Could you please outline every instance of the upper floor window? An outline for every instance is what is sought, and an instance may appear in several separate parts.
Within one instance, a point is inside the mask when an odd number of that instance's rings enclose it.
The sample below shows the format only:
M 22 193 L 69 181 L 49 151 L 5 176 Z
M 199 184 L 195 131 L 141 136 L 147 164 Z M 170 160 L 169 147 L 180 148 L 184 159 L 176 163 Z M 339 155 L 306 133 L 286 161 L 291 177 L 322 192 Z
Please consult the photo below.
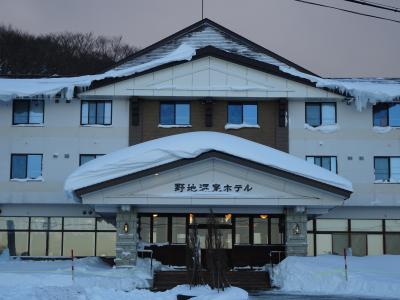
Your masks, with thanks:
M 79 164 L 80 166 L 92 160 L 97 158 L 98 157 L 105 155 L 103 154 L 81 154 L 79 160 Z
M 160 106 L 160 125 L 190 125 L 190 104 L 188 103 L 161 103 Z
M 101 100 L 103 101 L 82 101 L 81 106 L 81 125 L 111 125 L 112 121 L 112 101 L 107 101 Z
M 229 103 L 228 106 L 228 123 L 231 124 L 242 124 L 257 125 L 258 123 L 258 111 L 257 104 L 251 104 L 233 103 Z
M 44 118 L 44 100 L 13 100 L 13 125 L 24 124 L 43 124 Z
M 400 103 L 379 103 L 373 106 L 373 126 L 377 126 L 384 127 L 389 126 L 396 127 L 400 127 Z
M 375 180 L 377 181 L 390 182 L 396 182 L 400 183 L 400 157 L 374 157 Z
M 42 175 L 42 154 L 11 154 L 11 179 L 39 179 Z
M 336 116 L 336 103 L 324 103 L 310 102 L 305 104 L 306 109 L 305 112 L 306 123 L 311 126 L 315 127 L 323 125 L 333 125 L 337 123 Z
M 307 161 L 326 169 L 335 173 L 337 173 L 337 157 L 335 156 L 306 156 L 306 159 Z

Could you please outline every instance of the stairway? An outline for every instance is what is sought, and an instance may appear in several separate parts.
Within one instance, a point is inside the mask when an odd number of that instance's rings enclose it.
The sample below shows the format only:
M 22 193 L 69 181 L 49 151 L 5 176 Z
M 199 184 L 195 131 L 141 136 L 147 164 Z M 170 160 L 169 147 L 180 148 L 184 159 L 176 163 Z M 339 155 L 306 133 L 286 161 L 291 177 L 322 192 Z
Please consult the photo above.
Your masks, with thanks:
M 227 279 L 232 286 L 239 287 L 248 291 L 262 290 L 266 290 L 270 288 L 270 281 L 268 272 L 254 271 L 245 271 L 229 271 L 226 273 Z M 160 291 L 170 289 L 178 285 L 184 284 L 188 284 L 187 274 L 186 271 L 160 271 L 154 273 L 154 279 L 153 290 Z M 203 272 L 203 277 L 207 284 L 207 279 L 208 275 L 207 272 Z

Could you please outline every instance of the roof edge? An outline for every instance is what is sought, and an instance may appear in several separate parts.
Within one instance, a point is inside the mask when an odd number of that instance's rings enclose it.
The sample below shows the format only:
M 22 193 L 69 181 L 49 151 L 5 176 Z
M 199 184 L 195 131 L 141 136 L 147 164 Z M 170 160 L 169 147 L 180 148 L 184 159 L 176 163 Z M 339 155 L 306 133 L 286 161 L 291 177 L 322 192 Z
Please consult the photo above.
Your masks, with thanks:
M 241 40 L 243 42 L 256 49 L 264 54 L 268 55 L 296 69 L 307 74 L 320 77 L 318 75 L 291 61 L 277 54 L 254 42 L 231 30 L 207 18 L 203 18 L 205 19 L 200 20 L 152 44 L 117 62 L 110 68 L 105 69 L 105 71 L 113 69 L 129 61 L 153 50 L 163 44 L 169 41 L 187 33 L 197 28 L 207 24 L 216 28 L 231 36 L 235 39 Z
M 353 192 L 327 183 L 325 183 L 277 168 L 265 165 L 243 158 L 235 156 L 215 150 L 213 150 L 201 154 L 193 158 L 184 158 L 159 166 L 133 173 L 80 188 L 75 190 L 75 194 L 79 197 L 86 194 L 110 187 L 125 183 L 130 181 L 166 171 L 211 158 L 216 158 L 242 165 L 260 171 L 300 183 L 344 197 L 348 199 Z

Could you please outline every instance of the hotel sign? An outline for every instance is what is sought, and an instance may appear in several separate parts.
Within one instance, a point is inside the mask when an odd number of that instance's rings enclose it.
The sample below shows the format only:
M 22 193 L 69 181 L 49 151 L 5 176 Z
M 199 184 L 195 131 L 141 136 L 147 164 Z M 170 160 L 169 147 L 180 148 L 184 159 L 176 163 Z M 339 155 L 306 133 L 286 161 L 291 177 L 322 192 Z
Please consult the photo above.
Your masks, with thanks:
M 249 184 L 229 184 L 211 183 L 213 184 L 205 183 L 200 184 L 186 183 L 174 183 L 174 192 L 180 193 L 185 192 L 194 192 L 192 193 L 201 192 L 217 193 L 219 192 L 232 193 L 249 192 L 253 190 L 253 187 Z

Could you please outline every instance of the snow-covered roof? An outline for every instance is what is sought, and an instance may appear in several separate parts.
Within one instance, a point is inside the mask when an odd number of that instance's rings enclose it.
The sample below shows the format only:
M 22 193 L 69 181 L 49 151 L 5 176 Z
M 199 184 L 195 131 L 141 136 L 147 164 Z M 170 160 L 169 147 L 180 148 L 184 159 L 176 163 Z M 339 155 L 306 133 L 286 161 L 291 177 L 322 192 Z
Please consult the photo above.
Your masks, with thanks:
M 291 75 L 308 80 L 316 85 L 316 87 L 326 88 L 346 95 L 350 98 L 354 99 L 356 107 L 360 111 L 368 105 L 368 103 L 373 104 L 380 102 L 391 102 L 395 100 L 400 100 L 400 79 L 372 78 L 323 78 L 307 74 L 299 71 L 291 67 L 279 66 L 280 70 Z
M 322 78 L 266 49 L 244 38 L 209 20 L 205 19 L 163 40 L 148 47 L 128 58 L 108 71 L 100 74 L 63 78 L 20 79 L 0 78 L 0 100 L 9 101 L 15 98 L 32 97 L 32 96 L 53 97 L 61 92 L 67 100 L 73 98 L 75 87 L 87 88 L 95 81 L 100 81 L 107 78 L 121 78 L 151 69 L 168 63 L 191 60 L 198 50 L 210 46 L 228 53 L 239 55 L 248 59 L 261 62 L 278 68 L 282 72 L 302 79 L 313 84 L 317 87 L 327 88 L 353 98 L 359 111 L 369 103 L 386 102 L 400 99 L 400 80 L 371 78 L 361 79 L 330 79 Z
M 9 101 L 15 98 L 19 98 L 36 96 L 49 97 L 53 97 L 63 91 L 65 99 L 72 99 L 74 95 L 74 91 L 75 87 L 89 87 L 93 81 L 109 78 L 113 78 L 124 77 L 169 63 L 184 60 L 191 60 L 192 56 L 194 56 L 196 52 L 192 47 L 183 44 L 178 47 L 163 57 L 138 65 L 126 67 L 126 68 L 113 69 L 103 73 L 94 75 L 89 75 L 73 77 L 47 78 L 30 79 L 8 78 L 0 78 L 0 101 Z
M 292 155 L 242 138 L 227 134 L 207 131 L 200 131 L 180 134 L 159 138 L 125 148 L 95 159 L 83 165 L 76 170 L 66 179 L 64 188 L 68 195 L 79 189 L 138 172 L 179 160 L 193 158 L 210 151 L 217 151 L 298 175 L 348 191 L 352 192 L 352 182 L 331 172 Z

